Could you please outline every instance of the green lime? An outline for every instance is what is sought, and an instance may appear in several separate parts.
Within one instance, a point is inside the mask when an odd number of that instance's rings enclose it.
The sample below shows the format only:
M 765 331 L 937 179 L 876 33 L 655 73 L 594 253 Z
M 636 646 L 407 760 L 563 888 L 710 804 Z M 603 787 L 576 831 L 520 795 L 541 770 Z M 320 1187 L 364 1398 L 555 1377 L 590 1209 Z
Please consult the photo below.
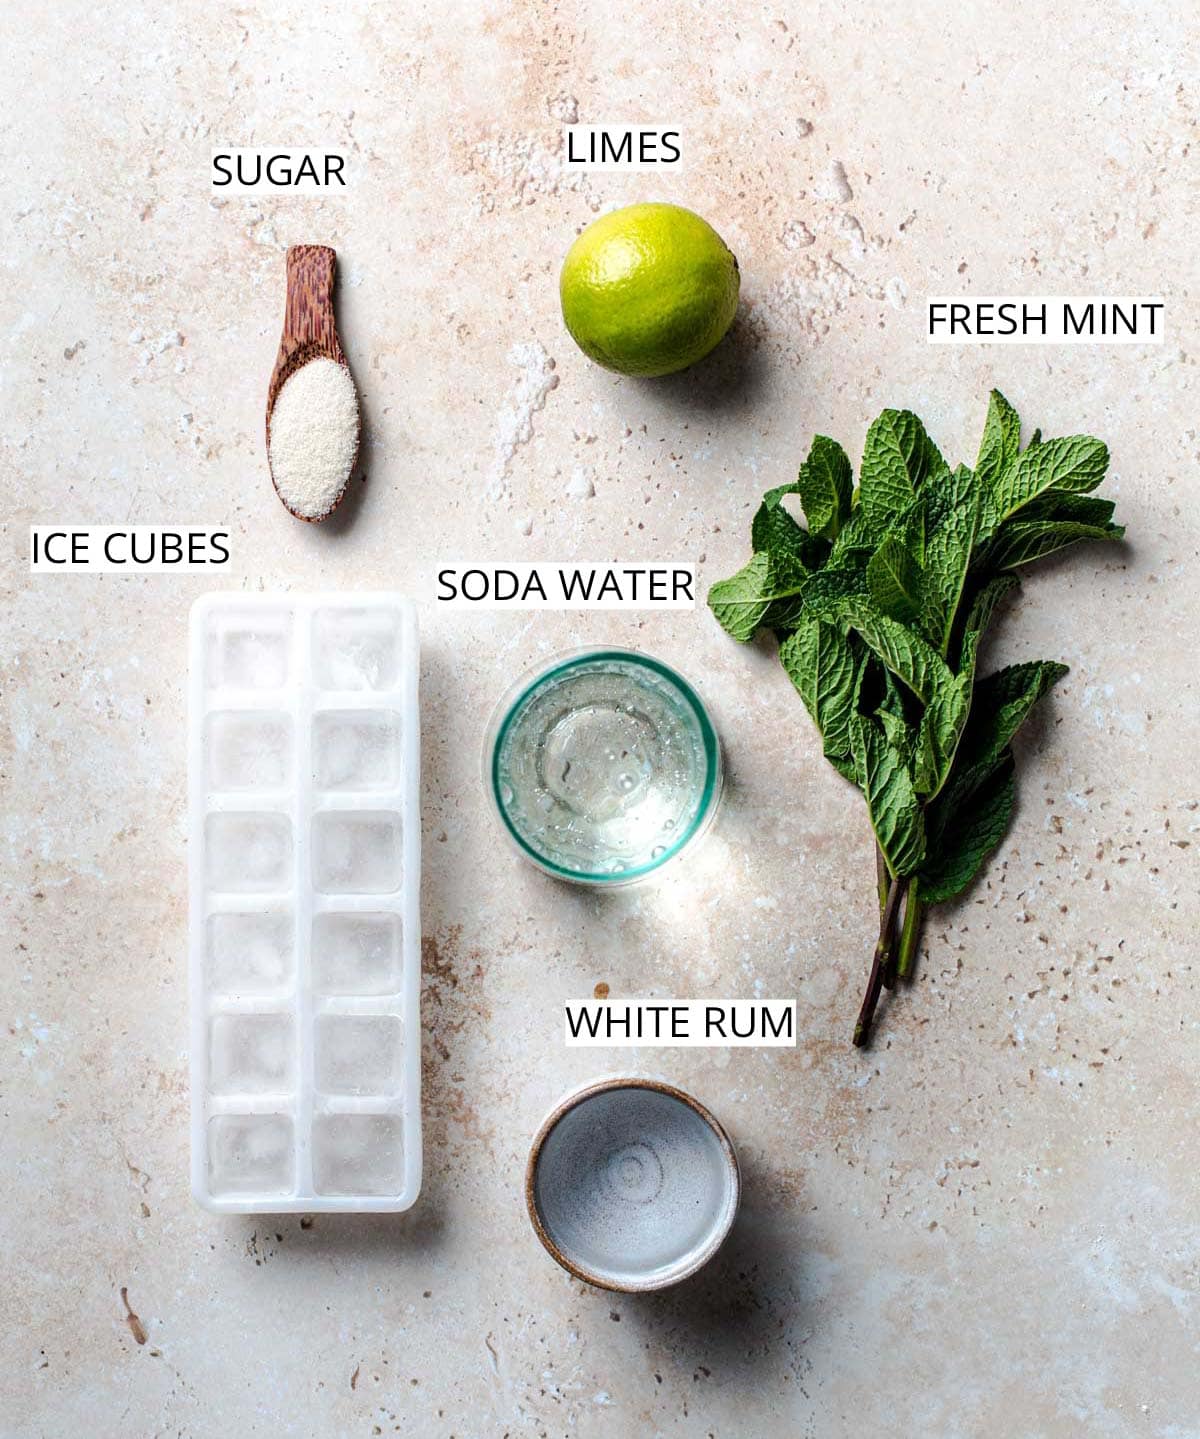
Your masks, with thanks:
M 565 326 L 585 354 L 602 366 L 626 375 L 661 376 L 690 366 L 712 350 L 728 330 L 737 308 L 740 274 L 735 256 L 705 219 L 686 209 L 667 203 L 643 203 L 616 210 L 597 219 L 578 236 L 565 258 L 560 278 L 560 295 Z

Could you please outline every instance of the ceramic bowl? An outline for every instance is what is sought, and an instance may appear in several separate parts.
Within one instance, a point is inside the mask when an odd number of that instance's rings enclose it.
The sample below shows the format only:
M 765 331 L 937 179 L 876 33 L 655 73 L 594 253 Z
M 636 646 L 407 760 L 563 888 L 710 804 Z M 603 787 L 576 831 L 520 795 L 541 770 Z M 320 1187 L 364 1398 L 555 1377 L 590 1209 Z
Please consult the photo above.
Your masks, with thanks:
M 726 1131 L 703 1105 L 674 1086 L 650 1079 L 618 1078 L 598 1081 L 568 1096 L 546 1117 L 533 1143 L 526 1174 L 526 1200 L 531 1221 L 541 1242 L 556 1261 L 576 1277 L 603 1288 L 630 1293 L 665 1288 L 696 1272 L 715 1254 L 733 1223 L 740 1197 L 740 1173 L 736 1155 Z

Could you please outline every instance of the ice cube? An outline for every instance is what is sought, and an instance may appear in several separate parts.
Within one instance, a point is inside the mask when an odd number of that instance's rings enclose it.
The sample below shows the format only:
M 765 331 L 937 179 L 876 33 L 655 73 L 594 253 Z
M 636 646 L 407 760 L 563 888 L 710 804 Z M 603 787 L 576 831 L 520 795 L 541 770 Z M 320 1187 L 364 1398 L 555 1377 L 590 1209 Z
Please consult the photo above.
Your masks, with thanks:
M 317 611 L 314 620 L 314 666 L 318 685 L 330 690 L 352 691 L 389 689 L 395 686 L 399 675 L 402 641 L 399 613 L 393 610 L 366 608 L 354 609 L 341 607 Z
M 257 995 L 278 992 L 289 984 L 293 969 L 293 927 L 290 915 L 278 912 L 222 913 L 211 915 L 207 925 L 206 982 L 212 992 L 231 995 Z
M 316 1019 L 315 1072 L 317 1089 L 332 1095 L 390 1095 L 396 1093 L 401 1081 L 401 1022 L 395 1015 L 323 1014 Z
M 292 1015 L 284 1013 L 227 1013 L 214 1016 L 210 1026 L 210 1088 L 215 1095 L 289 1093 L 294 1087 L 295 1055 L 295 1035 Z
M 400 886 L 402 865 L 400 820 L 398 814 L 387 812 L 355 812 L 325 811 L 316 813 L 313 822 L 313 874 L 316 887 L 326 893 L 388 893 Z
M 317 1116 L 314 1121 L 312 1142 L 313 1152 L 314 1189 L 318 1194 L 341 1195 L 386 1195 L 398 1193 L 403 1183 L 403 1128 L 399 1117 L 394 1115 L 327 1114 Z
M 314 767 L 317 784 L 323 787 L 363 791 L 383 789 L 393 786 L 399 778 L 400 735 L 396 716 L 386 711 L 327 711 L 317 713 L 314 722 Z
M 209 784 L 216 790 L 242 790 L 281 788 L 287 784 L 291 772 L 292 754 L 292 728 L 290 716 L 280 713 L 218 712 L 208 716 L 205 728 L 205 743 Z
M 212 687 L 244 689 L 280 688 L 287 683 L 291 644 L 291 616 L 285 611 L 249 609 L 223 613 L 217 619 L 210 634 L 207 666 L 209 683 Z
M 384 913 L 322 913 L 314 917 L 312 935 L 312 972 L 314 986 L 319 992 L 352 995 L 376 995 L 396 992 L 400 982 L 400 946 L 401 932 L 399 915 Z
M 210 887 L 216 891 L 239 892 L 265 892 L 281 890 L 290 887 L 292 847 L 291 822 L 287 816 L 275 813 L 220 812 L 208 814 L 205 827 L 207 877 Z
M 294 1148 L 293 1125 L 290 1117 L 274 1114 L 249 1115 L 226 1114 L 213 1117 L 208 1124 L 209 1186 L 214 1196 L 252 1192 L 289 1195 L 294 1189 Z

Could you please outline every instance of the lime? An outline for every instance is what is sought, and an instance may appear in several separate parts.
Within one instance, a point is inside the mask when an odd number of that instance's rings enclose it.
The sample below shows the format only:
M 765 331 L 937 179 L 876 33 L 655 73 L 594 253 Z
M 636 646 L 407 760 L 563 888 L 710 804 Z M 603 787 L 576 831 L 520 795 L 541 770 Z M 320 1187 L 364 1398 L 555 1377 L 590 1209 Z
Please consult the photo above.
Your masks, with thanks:
M 582 351 L 600 365 L 626 375 L 659 376 L 683 369 L 702 358 L 721 340 L 734 318 L 739 292 L 738 261 L 709 223 L 683 207 L 664 203 L 643 203 L 616 210 L 597 219 L 578 236 L 565 258 L 560 278 L 560 296 L 565 324 Z

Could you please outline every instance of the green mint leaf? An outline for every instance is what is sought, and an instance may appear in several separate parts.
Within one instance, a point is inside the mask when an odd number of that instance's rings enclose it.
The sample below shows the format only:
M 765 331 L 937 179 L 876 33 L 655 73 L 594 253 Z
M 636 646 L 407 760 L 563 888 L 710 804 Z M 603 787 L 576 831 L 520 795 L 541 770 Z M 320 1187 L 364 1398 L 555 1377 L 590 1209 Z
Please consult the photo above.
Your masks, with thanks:
M 1020 420 L 1015 410 L 997 389 L 990 392 L 989 405 L 975 470 L 982 483 L 988 487 L 993 487 L 1000 475 L 1018 455 L 1020 446 Z
M 918 740 L 918 732 L 902 715 L 890 709 L 881 707 L 875 713 L 885 737 L 892 748 L 910 768 L 916 751 Z
M 1042 520 L 1071 521 L 1103 527 L 1111 523 L 1115 507 L 1115 502 L 1087 495 L 1051 488 L 1046 490 L 1022 507 L 1020 521 Z
M 826 756 L 831 764 L 841 776 L 854 784 L 861 786 L 861 781 L 857 769 L 856 763 L 852 755 L 848 756 Z
M 887 409 L 870 426 L 865 440 L 860 477 L 859 502 L 869 529 L 877 536 L 881 536 L 900 512 L 914 497 L 921 484 L 930 474 L 945 468 L 945 462 L 917 417 L 910 412 Z
M 1009 666 L 976 682 L 971 716 L 962 745 L 965 768 L 992 763 L 1008 745 L 1035 705 L 1068 671 L 1068 666 L 1057 662 L 1037 661 Z
M 962 466 L 927 484 L 923 493 L 935 492 L 937 502 L 936 521 L 927 536 L 925 546 L 926 583 L 921 627 L 925 637 L 943 656 L 947 653 L 953 626 L 969 568 L 979 520 L 980 484 L 970 470 Z
M 916 789 L 925 797 L 935 796 L 942 788 L 951 770 L 971 707 L 971 679 L 964 674 L 937 685 L 924 710 L 914 754 L 914 781 Z
M 958 674 L 973 677 L 978 655 L 978 649 L 984 634 L 996 610 L 1003 599 L 1020 585 L 1019 577 L 1010 573 L 1003 573 L 994 577 L 982 585 L 974 597 L 967 615 L 959 651 Z
M 954 677 L 945 661 L 929 644 L 899 622 L 882 613 L 867 600 L 856 596 L 852 596 L 838 603 L 835 610 L 837 617 L 852 627 L 889 670 L 923 701 L 928 702 L 938 686 L 949 686 Z
M 793 632 L 780 647 L 780 660 L 822 736 L 824 756 L 836 764 L 849 766 L 854 778 L 850 728 L 861 670 L 861 649 L 836 626 L 804 613 Z
M 808 458 L 800 467 L 796 483 L 792 488 L 799 495 L 811 534 L 834 540 L 851 513 L 853 478 L 851 464 L 843 448 L 835 440 L 817 434 L 812 441 Z
M 744 642 L 750 640 L 758 629 L 769 622 L 771 607 L 779 601 L 799 596 L 809 574 L 800 563 L 779 553 L 759 552 L 734 577 L 712 584 L 708 597 L 708 603 L 719 623 L 734 639 Z
M 1040 443 L 1025 450 L 1001 472 L 992 485 L 992 494 L 999 516 L 1003 520 L 1049 488 L 1081 493 L 1089 492 L 1101 483 L 1108 466 L 1108 449 L 1102 442 L 1090 436 L 1071 436 Z
M 795 491 L 793 486 L 782 486 L 767 492 L 754 517 L 752 524 L 752 547 L 755 552 L 779 553 L 796 561 L 811 570 L 819 569 L 829 556 L 829 545 L 806 531 L 781 504 L 782 498 Z
M 811 576 L 802 590 L 804 607 L 815 616 L 833 622 L 840 621 L 842 605 L 850 598 L 867 598 L 867 569 L 870 551 L 855 550 L 843 556 L 843 563 L 838 566 L 830 565 Z
M 918 878 L 920 898 L 927 903 L 939 903 L 955 897 L 967 888 L 1006 833 L 1011 821 L 1015 800 L 1014 762 L 1011 753 L 1006 751 L 995 763 L 969 796 L 961 796 L 948 806 L 944 816 L 930 815 L 927 851 Z
M 910 622 L 921 614 L 925 597 L 925 572 L 920 561 L 901 536 L 894 532 L 887 535 L 868 562 L 866 574 L 868 591 L 875 606 L 884 613 L 902 622 Z
M 903 758 L 889 743 L 886 737 L 871 719 L 857 714 L 851 722 L 851 735 L 856 766 L 861 775 L 871 823 L 890 871 L 894 876 L 911 874 L 920 864 L 925 852 L 925 830 L 922 809 Z
M 830 566 L 838 566 L 843 564 L 859 550 L 873 552 L 876 543 L 861 509 L 855 509 L 843 525 L 832 547 L 828 562 Z
M 1013 568 L 1039 559 L 1077 542 L 1088 541 L 1117 540 L 1124 536 L 1124 527 L 1110 524 L 1096 525 L 1072 521 L 1007 521 L 995 536 L 988 553 L 988 563 L 997 568 Z

